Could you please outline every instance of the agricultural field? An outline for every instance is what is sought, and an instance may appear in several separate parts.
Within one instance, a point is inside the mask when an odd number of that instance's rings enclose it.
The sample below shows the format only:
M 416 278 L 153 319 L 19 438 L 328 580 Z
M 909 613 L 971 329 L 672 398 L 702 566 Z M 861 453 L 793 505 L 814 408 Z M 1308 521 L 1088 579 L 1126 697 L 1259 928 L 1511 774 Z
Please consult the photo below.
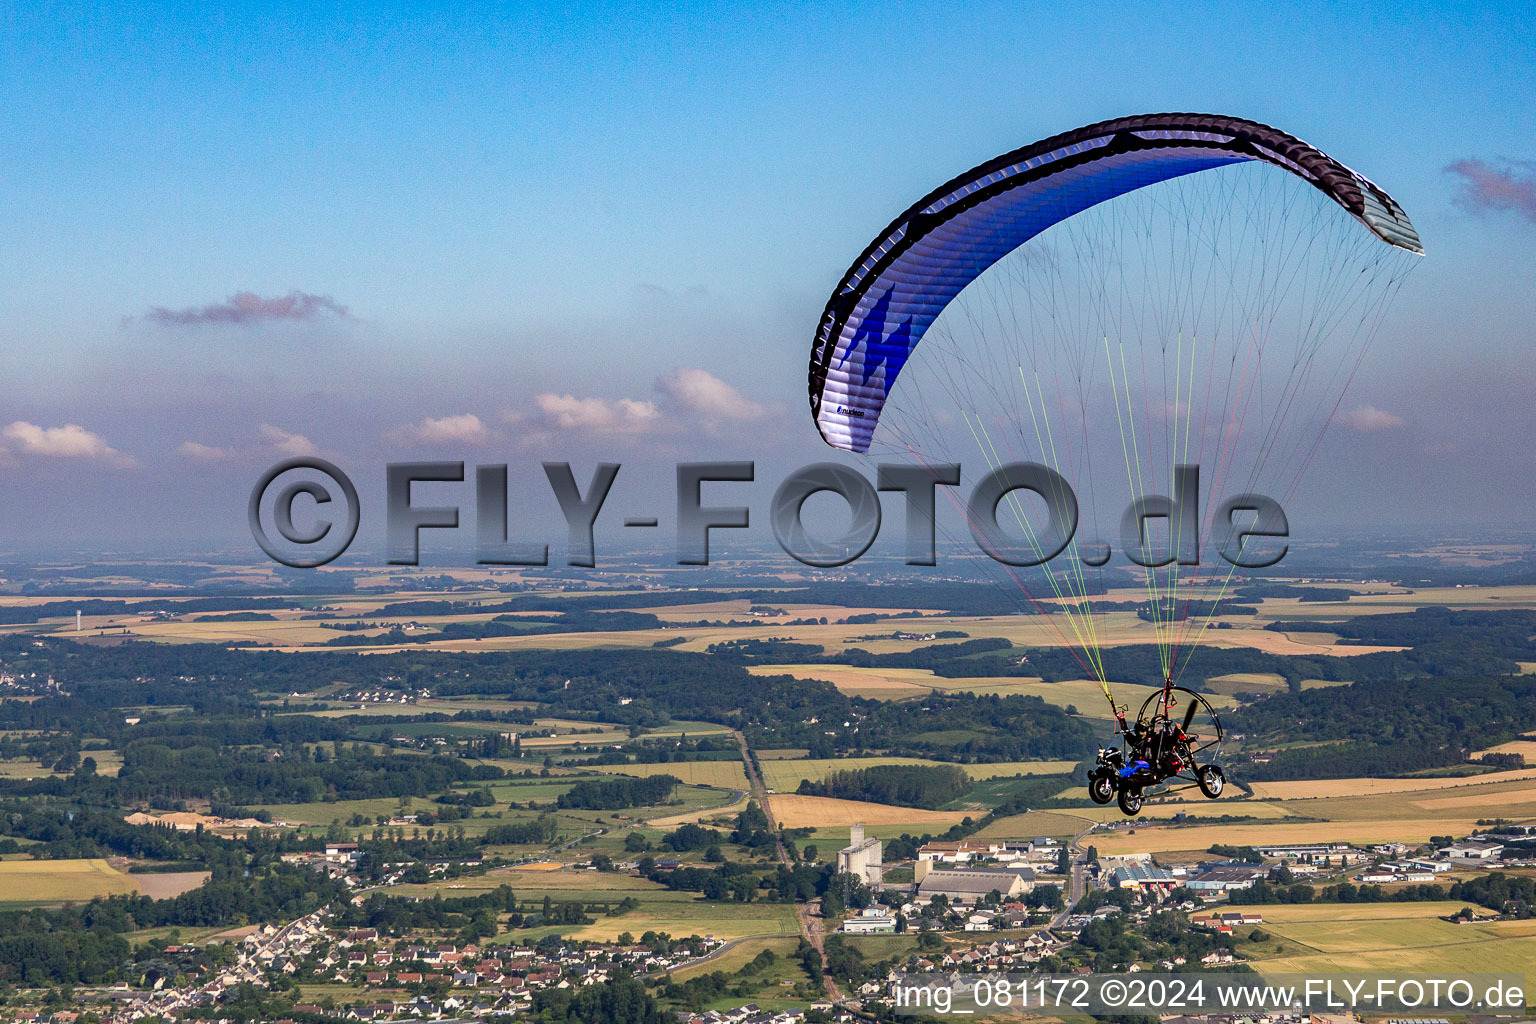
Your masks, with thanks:
M 130 876 L 137 885 L 140 892 L 144 895 L 154 899 L 162 899 L 173 898 L 202 885 L 212 874 L 207 871 L 190 871 L 188 872 L 161 872 L 134 874 Z
M 934 688 L 948 692 L 963 692 L 985 694 L 1037 696 L 1048 703 L 1065 708 L 1074 708 L 1083 716 L 1110 721 L 1111 715 L 1107 699 L 1099 683 L 1093 680 L 1065 680 L 1053 683 L 1034 678 L 1014 678 L 940 679 L 934 676 Z M 1133 712 L 1150 696 L 1158 691 L 1156 687 L 1115 682 L 1111 687 L 1117 701 L 1128 704 Z M 1228 695 L 1212 694 L 1207 697 L 1214 708 L 1221 710 L 1235 706 L 1237 702 Z
M 750 798 L 746 791 L 738 794 L 734 800 L 726 804 L 678 813 L 650 819 L 646 823 L 653 828 L 671 830 L 683 824 L 694 823 L 710 824 L 723 819 L 729 819 L 745 810 Z
M 1130 829 L 1095 833 L 1091 840 L 1101 853 L 1111 855 L 1134 853 L 1203 853 L 1213 845 L 1253 846 L 1341 841 L 1366 844 L 1399 841 L 1409 843 L 1424 843 L 1433 835 L 1471 832 L 1475 827 L 1475 817 L 1456 818 L 1419 818 L 1345 821 L 1257 823 L 1181 826 L 1151 824 Z
M 1192 817 L 1249 817 L 1264 820 L 1279 820 L 1299 816 L 1295 810 L 1274 802 L 1255 800 L 1205 800 L 1196 793 L 1193 799 L 1181 799 L 1160 803 L 1146 803 L 1137 820 L 1151 820 L 1168 819 L 1182 813 Z M 1126 818 L 1113 803 L 1106 806 L 1088 806 L 1072 809 L 1069 813 L 1100 822 L 1121 822 Z M 1086 787 L 1076 787 L 1062 795 L 1087 799 Z
M 0 761 L 0 778 L 26 780 L 49 777 L 57 774 L 47 767 L 43 767 L 37 760 L 30 759 L 16 759 Z
M 435 809 L 436 803 L 424 798 L 385 798 L 297 804 L 268 804 L 259 808 L 269 812 L 274 820 L 298 824 L 323 826 L 346 821 L 356 814 L 360 814 L 372 821 L 378 816 L 392 817 Z
M 140 890 L 134 877 L 118 871 L 104 859 L 64 859 L 60 860 L 13 860 L 0 862 L 0 909 L 15 909 L 26 906 L 40 906 L 71 902 L 86 902 L 98 896 L 137 894 Z
M 785 938 L 745 939 L 719 956 L 704 963 L 671 972 L 670 978 L 680 982 L 699 975 L 719 971 L 732 974 L 738 971 L 765 949 L 771 951 L 782 960 L 792 955 L 797 947 L 797 940 Z M 800 978 L 806 977 L 792 961 L 790 965 Z M 774 978 L 774 982 L 784 979 Z M 790 976 L 786 971 L 785 978 Z
M 926 669 L 872 668 L 838 665 L 797 664 L 749 665 L 748 671 L 762 676 L 789 675 L 802 679 L 816 679 L 831 683 L 840 691 L 851 696 L 882 700 L 903 699 L 922 696 L 932 691 L 933 674 Z
M 555 868 L 551 870 L 496 870 L 481 876 L 394 887 L 390 892 L 404 896 L 464 896 L 492 890 L 502 885 L 510 885 L 521 901 L 541 902 L 546 896 L 553 902 L 573 901 L 612 905 L 631 897 L 641 904 L 636 909 L 612 916 L 596 915 L 594 923 L 559 928 L 561 934 L 592 941 L 612 941 L 626 930 L 637 936 L 648 930 L 665 931 L 675 936 L 710 935 L 725 939 L 753 936 L 795 936 L 798 929 L 792 904 L 706 901 L 692 893 L 670 890 L 649 880 L 624 874 Z M 498 937 L 497 942 L 519 942 L 518 932 Z
M 869 825 L 903 825 L 915 830 L 941 831 L 975 812 L 934 811 L 867 802 L 788 794 L 774 794 L 769 799 L 769 813 L 786 828 L 842 826 L 857 822 Z
M 820 782 L 833 771 L 852 770 L 887 765 L 934 765 L 951 763 L 911 757 L 848 757 L 842 758 L 795 760 L 766 760 L 759 766 L 763 781 L 770 791 L 792 794 L 802 781 Z M 974 781 L 1020 775 L 1046 775 L 1070 772 L 1075 766 L 1075 761 L 1032 761 L 967 764 L 959 765 Z
M 1518 753 L 1525 757 L 1528 762 L 1536 762 L 1536 738 L 1527 735 L 1517 739 L 1482 750 L 1474 752 L 1473 757 L 1477 757 L 1487 753 Z
M 828 624 L 784 626 L 796 616 L 754 617 L 754 624 L 730 626 L 668 626 L 652 629 L 525 634 L 480 638 L 426 639 L 418 643 L 363 648 L 370 653 L 426 650 L 472 652 L 522 649 L 567 650 L 602 648 L 644 648 L 685 637 L 676 650 L 700 652 L 715 643 L 783 635 L 789 628 L 796 642 L 819 645 L 828 654 L 856 648 L 878 654 L 912 650 L 925 642 L 894 639 L 865 640 L 856 638 L 889 630 L 921 633 L 940 629 L 965 631 L 971 638 L 1004 637 L 1021 646 L 1056 647 L 1068 645 L 1073 629 L 1064 616 L 1026 616 L 900 615 L 872 624 L 849 625 L 835 620 L 862 613 L 860 608 L 827 608 Z M 1274 617 L 1261 605 L 1261 616 L 1235 616 L 1217 619 L 1231 628 L 1208 632 L 1202 642 L 1212 647 L 1249 648 L 1280 655 L 1323 654 L 1350 656 L 1397 648 L 1340 643 L 1328 634 L 1286 634 L 1260 628 Z M 291 626 L 287 623 L 188 623 L 172 622 L 128 627 L 137 635 L 166 642 L 190 642 L 186 630 L 193 625 L 240 627 L 250 635 L 246 641 L 282 652 L 315 649 L 314 644 L 339 634 L 310 625 L 325 637 L 260 627 Z M 1095 631 L 1100 647 L 1156 643 L 1158 627 L 1130 612 L 1108 612 L 1095 617 Z M 1297 608 L 1276 602 L 1278 617 L 1306 618 L 1404 610 L 1415 606 L 1410 596 L 1403 604 L 1355 608 L 1359 599 L 1337 605 L 1309 603 Z M 701 611 L 706 605 L 645 610 L 675 616 L 678 623 L 713 617 Z M 1111 590 L 1109 599 L 1132 600 L 1145 597 L 1143 590 Z M 428 629 L 436 623 L 484 616 L 425 617 L 415 620 Z M 720 611 L 718 618 L 746 618 L 745 602 L 721 602 L 742 610 L 734 612 Z M 899 606 L 873 609 L 885 613 L 914 610 Z M 860 685 L 853 676 L 838 685 Z M 358 650 L 341 646 L 324 650 Z M 808 672 L 821 666 L 799 666 Z
M 1271 800 L 1304 800 L 1480 787 L 1507 782 L 1536 779 L 1536 769 L 1518 769 L 1482 775 L 1462 777 L 1394 778 L 1361 778 L 1258 782 L 1248 784 L 1256 798 Z
M 1463 904 L 1442 902 L 1438 903 L 1312 904 L 1264 906 L 1262 930 L 1274 936 L 1268 943 L 1241 943 L 1243 953 L 1261 958 L 1254 966 L 1263 973 L 1379 972 L 1394 975 L 1446 972 L 1450 975 L 1480 973 L 1525 973 L 1536 959 L 1536 921 L 1479 921 L 1459 925 L 1438 919 L 1456 914 Z
M 713 787 L 738 790 L 745 790 L 748 786 L 744 768 L 739 760 L 711 760 L 707 761 L 685 761 L 654 764 L 600 765 L 589 766 L 595 771 L 641 777 L 657 775 L 671 775 L 687 785 Z
M 1022 839 L 1042 836 L 1065 839 L 1078 835 L 1092 825 L 1094 821 L 1074 811 L 1030 811 L 1024 814 L 1003 818 L 988 825 L 976 834 L 979 839 Z

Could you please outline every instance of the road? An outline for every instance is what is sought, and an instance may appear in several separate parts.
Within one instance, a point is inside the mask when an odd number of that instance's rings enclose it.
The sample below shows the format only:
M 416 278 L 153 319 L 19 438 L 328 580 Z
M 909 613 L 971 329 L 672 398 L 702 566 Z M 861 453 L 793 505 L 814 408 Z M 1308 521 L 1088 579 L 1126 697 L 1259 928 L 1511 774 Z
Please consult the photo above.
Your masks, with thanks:
M 1055 928 L 1063 924 L 1070 915 L 1073 907 L 1086 893 L 1086 880 L 1088 869 L 1086 850 L 1080 842 L 1094 830 L 1095 824 L 1090 824 L 1086 829 L 1076 835 L 1068 844 L 1071 857 L 1068 889 L 1065 894 L 1065 905 L 1063 910 L 1052 919 L 1049 928 Z
M 738 744 L 752 796 L 767 818 L 770 831 L 774 839 L 779 862 L 787 868 L 792 866 L 783 842 L 778 823 L 771 812 L 767 798 L 768 793 L 758 773 L 743 734 L 738 730 L 732 730 Z M 833 978 L 826 971 L 826 958 L 823 937 L 823 923 L 818 908 L 809 903 L 796 904 L 797 920 L 801 937 L 816 949 L 821 958 L 824 984 L 828 997 L 835 1002 L 840 1002 L 843 998 Z

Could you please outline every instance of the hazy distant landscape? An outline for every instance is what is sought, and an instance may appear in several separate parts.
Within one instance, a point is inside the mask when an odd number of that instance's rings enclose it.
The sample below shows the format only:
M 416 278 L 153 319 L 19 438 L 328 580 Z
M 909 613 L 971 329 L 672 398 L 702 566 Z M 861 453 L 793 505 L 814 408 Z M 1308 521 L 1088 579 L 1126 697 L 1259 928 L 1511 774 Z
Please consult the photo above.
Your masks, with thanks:
M 800 1005 L 824 986 L 844 996 L 915 957 L 964 951 L 980 940 L 943 906 L 904 909 L 925 846 L 1051 840 L 1015 924 L 988 924 L 1018 942 L 1039 932 L 1051 967 L 1111 966 L 1074 916 L 1138 891 L 1114 884 L 1114 864 L 1151 863 L 1180 874 L 1157 901 L 1176 915 L 1203 863 L 1244 861 L 1281 872 L 1262 928 L 1195 941 L 1259 972 L 1423 966 L 1516 971 L 1536 957 L 1528 894 L 1536 873 L 1510 838 L 1493 887 L 1486 862 L 1454 864 L 1425 881 L 1356 882 L 1365 866 L 1536 821 L 1536 616 L 1530 548 L 1468 546 L 1389 554 L 1382 570 L 1411 557 L 1413 576 L 1329 574 L 1235 581 L 1180 684 L 1203 692 L 1225 721 L 1228 794 L 1213 802 L 1188 789 L 1152 797 L 1134 820 L 1087 800 L 1083 773 L 1113 724 L 1098 683 L 1075 675 L 1044 615 L 1009 613 L 975 585 L 776 582 L 770 559 L 744 564 L 747 586 L 680 589 L 642 565 L 571 588 L 507 571 L 358 569 L 301 577 L 302 591 L 262 568 L 189 562 L 125 563 L 84 576 L 64 563 L 12 565 L 0 587 L 0 915 L 0 974 L 20 1006 L 66 984 L 81 993 L 174 972 L 254 1014 L 443 997 L 428 975 L 337 956 L 341 934 L 374 928 L 370 949 L 453 942 L 480 950 L 577 950 L 590 943 L 679 949 L 678 957 L 641 974 L 665 1005 Z M 1137 703 L 1157 682 L 1151 627 L 1133 580 L 1104 594 L 1102 641 L 1117 697 Z M 233 1000 L 218 965 L 252 925 L 303 922 L 317 936 L 265 963 Z M 882 885 L 836 870 L 851 822 L 885 846 Z M 869 903 L 903 916 L 896 934 L 843 934 L 842 917 Z M 1300 867 L 1268 849 L 1319 844 L 1354 854 Z M 1110 958 L 1123 966 L 1184 947 L 1143 937 Z M 1470 560 L 1498 564 L 1496 585 L 1449 582 Z M 1250 889 L 1216 893 L 1240 906 Z M 517 999 L 543 999 L 525 979 Z M 1450 923 L 1466 907 L 1475 925 Z

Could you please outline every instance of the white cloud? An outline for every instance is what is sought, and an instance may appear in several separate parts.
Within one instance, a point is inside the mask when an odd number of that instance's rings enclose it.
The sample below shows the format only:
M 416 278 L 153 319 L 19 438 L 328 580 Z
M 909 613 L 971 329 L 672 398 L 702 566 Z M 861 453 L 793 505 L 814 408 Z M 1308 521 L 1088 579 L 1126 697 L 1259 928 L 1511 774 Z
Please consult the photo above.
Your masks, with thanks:
M 1338 419 L 1344 425 L 1361 432 L 1376 432 L 1393 429 L 1397 429 L 1407 426 L 1407 421 L 1398 415 L 1367 404 L 1339 414 Z
M 178 449 L 182 455 L 195 461 L 208 462 L 224 461 L 233 458 L 237 454 L 234 449 L 207 445 L 191 440 L 182 443 Z
M 543 393 L 535 397 L 535 403 L 547 425 L 566 430 L 575 430 L 596 433 L 637 433 L 652 429 L 660 423 L 660 412 L 652 402 L 624 398 L 612 400 L 593 397 L 581 398 L 568 394 Z
M 752 420 L 761 418 L 767 412 L 762 405 L 743 396 L 737 389 L 702 369 L 680 367 L 657 379 L 656 388 L 685 409 L 709 419 Z
M 292 456 L 301 456 L 317 454 L 318 448 L 305 436 L 289 432 L 270 424 L 262 423 L 258 429 L 262 440 L 283 453 Z
M 427 417 L 416 423 L 403 426 L 390 433 L 393 440 L 404 442 L 485 444 L 491 437 L 484 423 L 474 414 L 466 413 L 438 418 Z
M 67 424 L 61 427 L 45 428 L 19 419 L 6 427 L 2 433 L 5 438 L 15 443 L 20 453 L 41 457 L 84 459 L 103 462 L 121 468 L 136 466 L 136 460 L 110 446 L 98 435 L 76 424 Z

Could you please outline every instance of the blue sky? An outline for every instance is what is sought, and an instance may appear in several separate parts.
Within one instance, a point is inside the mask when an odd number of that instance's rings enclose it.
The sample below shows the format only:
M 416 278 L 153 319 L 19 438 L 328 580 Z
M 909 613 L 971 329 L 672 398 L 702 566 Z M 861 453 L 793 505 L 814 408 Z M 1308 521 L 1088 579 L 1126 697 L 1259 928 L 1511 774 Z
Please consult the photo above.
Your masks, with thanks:
M 1313 471 L 1320 519 L 1380 508 L 1383 523 L 1518 517 L 1535 497 L 1529 408 L 1536 211 L 1458 206 L 1453 161 L 1475 159 L 1520 182 L 1536 152 L 1536 73 L 1530 5 L 1178 4 L 815 5 L 514 6 L 497 13 L 382 5 L 341 12 L 248 4 L 228 13 L 166 6 L 8 6 L 0 16 L 0 195 L 0 340 L 9 358 L 0 393 L 4 456 L 0 546 L 242 536 L 244 490 L 276 452 L 309 446 L 372 471 L 404 453 L 529 462 L 518 437 L 547 436 L 554 456 L 665 459 L 691 450 L 673 435 L 638 446 L 634 424 L 668 418 L 724 456 L 798 463 L 825 455 L 803 410 L 805 350 L 826 293 L 865 242 L 913 199 L 957 171 L 1031 140 L 1105 117 L 1170 108 L 1231 113 L 1281 126 L 1378 179 L 1413 215 L 1431 253 L 1393 312 L 1402 358 L 1372 358 L 1351 396 L 1403 419 L 1404 428 L 1339 441 Z M 235 294 L 324 296 L 347 312 L 220 322 L 216 311 Z M 1433 494 L 1410 490 L 1400 467 L 1424 459 Z M 750 424 L 716 413 L 734 394 L 758 411 Z

